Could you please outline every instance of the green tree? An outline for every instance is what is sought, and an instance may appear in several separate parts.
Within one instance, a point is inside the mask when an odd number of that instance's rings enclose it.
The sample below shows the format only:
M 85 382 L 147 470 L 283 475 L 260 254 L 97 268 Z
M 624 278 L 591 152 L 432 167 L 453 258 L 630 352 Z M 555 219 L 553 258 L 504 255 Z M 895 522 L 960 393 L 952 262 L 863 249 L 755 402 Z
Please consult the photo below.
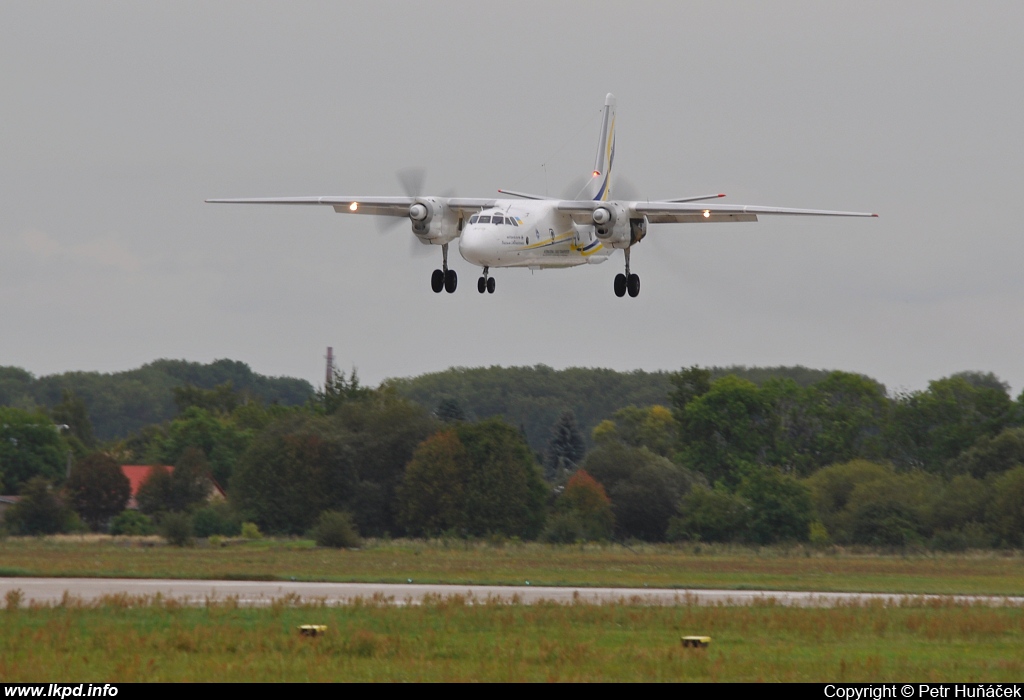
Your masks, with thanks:
M 704 481 L 689 470 L 653 453 L 645 447 L 637 448 L 628 446 L 620 442 L 611 442 L 589 452 L 583 469 L 606 488 L 611 499 L 618 535 L 656 541 L 663 540 L 680 498 L 694 485 Z
M 753 383 L 733 376 L 727 376 L 715 381 L 708 392 L 690 400 L 683 411 L 682 428 L 682 454 L 685 464 L 702 473 L 711 481 L 724 480 L 729 484 L 736 484 L 744 472 L 755 465 L 769 463 L 773 456 L 775 425 L 775 415 L 764 391 Z
M 272 423 L 256 437 L 237 463 L 230 493 L 232 501 L 245 518 L 254 520 L 264 532 L 294 534 L 302 534 L 312 527 L 320 513 L 328 509 L 343 510 L 352 502 L 358 477 L 350 433 L 341 423 L 328 417 L 305 414 L 296 414 L 284 417 Z
M 935 502 L 943 492 L 943 481 L 938 477 L 919 470 L 898 473 L 890 467 L 857 461 L 823 470 L 808 480 L 820 520 L 824 523 L 833 539 L 840 544 L 863 544 L 881 546 L 901 546 L 924 543 L 932 534 L 930 524 Z M 831 494 L 832 507 L 822 509 L 823 491 Z
M 49 481 L 40 476 L 34 476 L 25 483 L 19 502 L 10 508 L 5 515 L 5 521 L 8 527 L 14 534 L 25 535 L 44 535 L 70 531 L 73 525 L 73 513 L 67 506 L 60 494 Z
M 983 478 L 991 474 L 998 474 L 1024 464 L 1024 428 L 1016 427 L 1005 429 L 994 437 L 982 436 L 969 448 L 947 463 L 947 471 L 956 474 L 969 474 L 977 478 Z
M 65 475 L 68 449 L 66 443 L 60 436 L 56 427 L 47 415 L 41 412 L 31 412 L 14 408 L 0 407 L 0 475 L 6 488 L 17 493 L 27 481 L 37 476 L 53 482 L 62 481 Z
M 574 413 L 570 410 L 564 410 L 551 429 L 551 435 L 545 455 L 545 474 L 549 480 L 554 481 L 573 471 L 582 459 L 585 453 L 585 446 L 583 438 L 577 425 Z
M 733 493 L 722 483 L 717 483 L 712 490 L 702 485 L 695 486 L 681 500 L 678 507 L 678 514 L 671 519 L 668 534 L 670 540 L 699 540 L 709 542 L 729 542 L 743 539 L 749 531 L 750 519 L 750 504 L 740 496 Z
M 235 391 L 230 380 L 211 389 L 205 389 L 189 384 L 172 388 L 172 395 L 179 412 L 184 412 L 190 408 L 196 408 L 216 414 L 227 415 L 231 414 L 240 404 L 245 402 L 245 398 Z
M 210 472 L 220 485 L 228 485 L 238 457 L 246 450 L 256 430 L 240 428 L 231 415 L 214 413 L 208 409 L 193 406 L 185 409 L 183 413 L 170 424 L 165 437 L 156 437 L 148 456 L 149 461 L 167 464 L 176 464 L 189 449 L 200 449 L 209 461 Z
M 941 471 L 946 463 L 976 443 L 983 437 L 997 435 L 1014 419 L 1016 411 L 1004 384 L 997 388 L 980 381 L 974 372 L 931 381 L 927 390 L 898 396 L 895 401 L 893 415 L 887 435 L 889 453 L 897 464 L 906 468 L 921 468 L 931 471 Z
M 620 409 L 613 416 L 613 422 L 609 421 L 613 427 L 615 438 L 632 447 L 645 447 L 656 454 L 665 457 L 671 457 L 675 452 L 678 439 L 679 427 L 670 409 L 660 405 L 641 408 L 631 406 Z M 595 442 L 598 442 L 596 432 L 608 430 L 603 421 L 595 430 Z
M 375 392 L 372 388 L 361 386 L 356 370 L 353 368 L 347 379 L 343 371 L 335 369 L 332 380 L 325 385 L 322 390 L 318 391 L 313 401 L 316 409 L 326 415 L 331 415 L 337 412 L 339 408 L 349 402 L 367 400 L 373 398 Z
M 988 518 L 991 522 L 993 530 L 1003 543 L 1012 546 L 1021 546 L 1024 542 L 1024 466 L 1014 468 L 995 477 L 993 485 L 994 497 L 989 508 Z
M 544 508 L 547 492 L 529 447 L 518 430 L 497 419 L 491 419 L 482 422 L 461 424 L 457 429 L 457 434 L 468 455 L 471 469 L 464 487 L 466 526 L 469 533 L 476 535 L 496 534 L 534 538 L 539 534 L 544 522 Z
M 450 397 L 445 397 L 439 402 L 435 412 L 438 419 L 446 423 L 463 421 L 467 419 L 464 409 L 457 399 Z
M 809 489 L 792 476 L 785 475 L 777 469 L 761 468 L 748 472 L 741 481 L 736 494 L 749 504 L 749 516 L 747 540 L 759 544 L 768 544 L 781 541 L 808 541 L 812 516 L 812 503 Z
M 453 428 L 435 434 L 419 445 L 406 468 L 403 481 L 397 492 L 400 504 L 400 522 L 405 530 L 415 535 L 434 535 L 450 530 L 460 530 L 466 527 L 464 507 L 465 499 L 464 489 L 471 469 L 468 453 Z
M 845 512 L 855 489 L 858 485 L 870 482 L 887 480 L 894 474 L 891 466 L 863 460 L 853 460 L 846 463 L 828 466 L 818 471 L 807 479 L 806 483 L 810 490 L 812 502 L 817 519 L 822 522 L 832 536 L 841 528 Z
M 72 438 L 77 441 L 80 446 L 77 451 L 84 455 L 87 451 L 95 448 L 96 442 L 85 402 L 69 389 L 62 389 L 61 402 L 54 406 L 50 413 L 54 423 L 58 425 L 66 425 Z
M 208 461 L 200 448 L 190 447 L 181 454 L 172 471 L 160 466 L 152 468 L 149 476 L 139 489 L 136 495 L 140 510 L 149 515 L 164 512 L 183 512 L 191 510 L 208 499 L 212 488 Z
M 885 387 L 873 380 L 861 375 L 844 372 L 831 372 L 826 379 L 813 385 L 810 394 L 812 404 L 811 415 L 820 422 L 820 430 L 816 433 L 811 449 L 815 457 L 814 467 L 819 468 L 827 465 L 858 459 L 880 459 L 884 452 L 883 434 L 889 421 L 890 403 L 886 396 Z
M 701 397 L 710 391 L 712 378 L 712 372 L 708 369 L 703 369 L 695 365 L 687 369 L 684 369 L 669 375 L 669 379 L 673 388 L 668 395 L 677 419 L 680 423 L 684 422 L 686 408 L 690 402 Z
M 66 483 L 65 487 L 70 505 L 93 530 L 98 530 L 113 517 L 124 509 L 131 495 L 130 482 L 122 471 L 118 462 L 107 454 L 96 452 L 76 462 Z
M 332 418 L 349 434 L 358 480 L 354 487 L 353 498 L 345 507 L 335 507 L 336 510 L 346 510 L 352 514 L 361 534 L 368 536 L 379 536 L 398 530 L 398 507 L 397 490 L 402 481 L 406 467 L 420 443 L 439 429 L 440 422 L 424 408 L 400 397 L 389 389 L 377 391 L 367 400 L 349 401 L 338 408 Z
M 567 515 L 578 524 L 580 540 L 605 540 L 612 536 L 615 520 L 611 505 L 611 501 L 602 485 L 581 468 L 575 472 L 569 480 L 563 492 L 556 503 L 556 513 Z

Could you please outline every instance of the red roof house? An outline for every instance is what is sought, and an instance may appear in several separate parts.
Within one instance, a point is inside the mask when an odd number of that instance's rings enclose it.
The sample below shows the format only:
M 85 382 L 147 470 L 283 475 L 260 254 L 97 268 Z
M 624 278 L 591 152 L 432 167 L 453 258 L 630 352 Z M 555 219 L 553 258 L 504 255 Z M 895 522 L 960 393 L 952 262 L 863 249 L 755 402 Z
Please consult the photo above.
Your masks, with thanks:
M 138 509 L 136 498 L 139 488 L 150 476 L 153 470 L 160 467 L 149 465 L 121 465 L 122 471 L 129 480 L 131 490 L 127 508 L 134 510 Z M 210 476 L 211 488 L 208 500 L 226 500 L 226 491 Z M 173 473 L 174 466 L 163 466 L 169 473 Z

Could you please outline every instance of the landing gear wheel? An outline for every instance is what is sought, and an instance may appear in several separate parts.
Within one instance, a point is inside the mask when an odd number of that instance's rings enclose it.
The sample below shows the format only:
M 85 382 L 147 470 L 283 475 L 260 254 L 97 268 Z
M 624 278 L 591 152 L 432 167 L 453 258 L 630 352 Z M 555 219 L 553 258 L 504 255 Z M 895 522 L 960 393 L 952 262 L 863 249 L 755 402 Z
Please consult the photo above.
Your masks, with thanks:
M 457 275 L 455 270 L 448 269 L 443 275 L 443 285 L 446 292 L 453 293 L 457 287 Z
M 627 281 L 628 292 L 630 297 L 637 297 L 640 292 L 640 277 L 636 274 L 630 274 Z
M 445 273 L 439 269 L 435 269 L 432 274 L 431 279 L 431 288 L 434 293 L 440 293 L 445 285 Z
M 486 288 L 488 293 L 493 294 L 495 290 L 496 284 L 494 278 L 488 278 L 486 282 Z
M 479 277 L 477 286 L 479 294 L 483 294 L 486 290 L 487 282 L 484 277 Z
M 627 279 L 625 275 L 619 272 L 614 279 L 614 292 L 617 297 L 621 297 L 625 296 L 627 289 Z

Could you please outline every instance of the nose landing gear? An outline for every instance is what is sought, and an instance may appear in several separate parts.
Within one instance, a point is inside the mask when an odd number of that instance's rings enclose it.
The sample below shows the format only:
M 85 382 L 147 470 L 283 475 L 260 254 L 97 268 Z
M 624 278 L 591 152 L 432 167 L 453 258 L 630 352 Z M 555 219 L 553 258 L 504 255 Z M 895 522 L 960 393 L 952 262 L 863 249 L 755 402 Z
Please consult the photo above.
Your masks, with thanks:
M 496 286 L 494 278 L 489 277 L 489 267 L 485 266 L 483 271 L 483 275 L 478 280 L 478 292 L 482 294 L 486 291 L 488 293 L 493 294 Z
M 630 248 L 624 249 L 625 261 L 625 274 L 620 273 L 615 276 L 613 286 L 616 297 L 623 297 L 628 291 L 629 297 L 637 297 L 640 292 L 640 279 L 638 275 L 630 273 Z
M 435 269 L 432 274 L 431 279 L 431 288 L 433 292 L 440 293 L 442 289 L 449 293 L 453 293 L 457 287 L 457 273 L 453 270 L 448 268 L 448 243 L 442 244 L 443 262 L 442 269 Z

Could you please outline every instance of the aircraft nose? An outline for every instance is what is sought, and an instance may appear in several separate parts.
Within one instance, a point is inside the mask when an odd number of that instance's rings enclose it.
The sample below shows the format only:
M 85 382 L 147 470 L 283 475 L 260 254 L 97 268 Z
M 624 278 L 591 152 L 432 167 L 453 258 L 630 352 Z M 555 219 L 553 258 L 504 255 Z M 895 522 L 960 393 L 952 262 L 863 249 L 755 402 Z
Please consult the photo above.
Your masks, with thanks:
M 462 257 L 469 262 L 481 266 L 486 265 L 486 242 L 484 233 L 473 226 L 464 230 L 459 239 L 459 250 Z

